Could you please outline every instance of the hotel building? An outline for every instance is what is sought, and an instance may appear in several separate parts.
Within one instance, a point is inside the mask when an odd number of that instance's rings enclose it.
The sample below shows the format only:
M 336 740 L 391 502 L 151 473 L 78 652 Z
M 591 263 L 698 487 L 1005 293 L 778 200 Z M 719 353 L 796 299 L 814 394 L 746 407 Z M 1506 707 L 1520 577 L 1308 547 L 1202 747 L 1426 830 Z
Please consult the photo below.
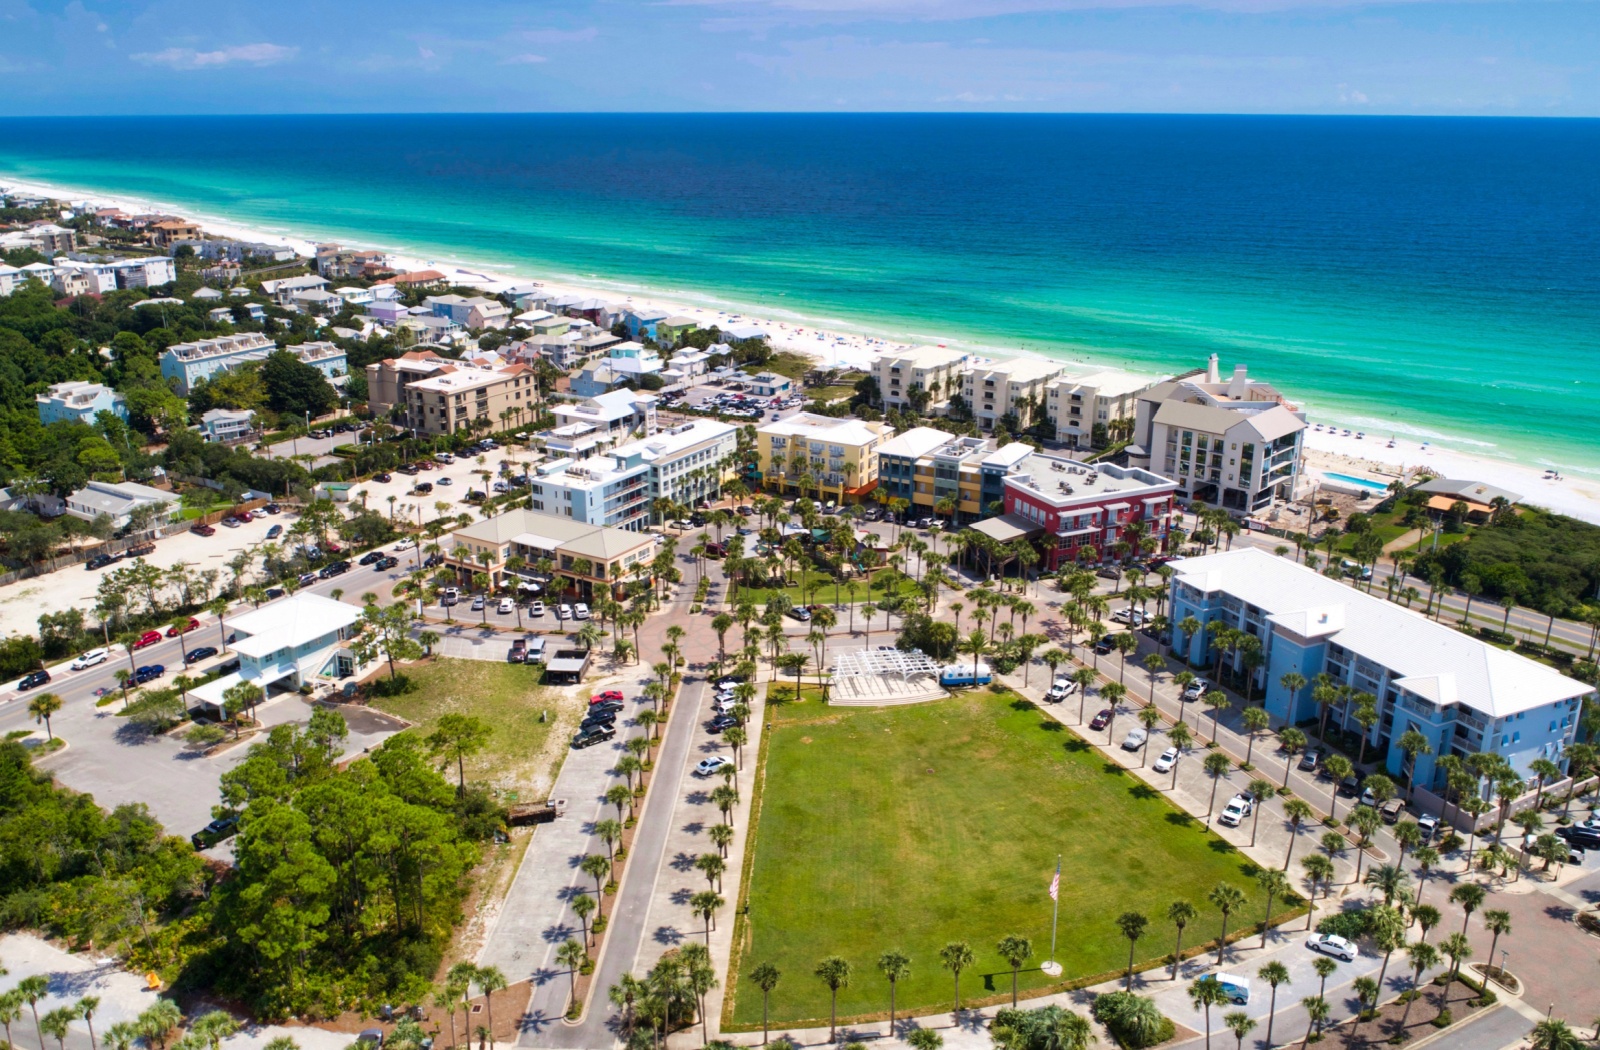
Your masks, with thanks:
M 947 409 L 949 397 L 962 390 L 964 372 L 971 356 L 963 351 L 932 345 L 924 345 L 901 350 L 885 351 L 874 362 L 874 374 L 885 409 L 915 408 L 911 395 L 914 390 L 927 391 L 929 396 L 923 413 L 941 416 Z
M 778 493 L 813 496 L 823 501 L 856 502 L 870 494 L 878 485 L 878 448 L 892 436 L 895 428 L 880 422 L 867 422 L 848 417 L 832 417 L 802 412 L 784 420 L 761 426 L 757 432 L 757 445 L 762 478 L 767 488 Z M 804 493 L 800 489 L 809 476 Z

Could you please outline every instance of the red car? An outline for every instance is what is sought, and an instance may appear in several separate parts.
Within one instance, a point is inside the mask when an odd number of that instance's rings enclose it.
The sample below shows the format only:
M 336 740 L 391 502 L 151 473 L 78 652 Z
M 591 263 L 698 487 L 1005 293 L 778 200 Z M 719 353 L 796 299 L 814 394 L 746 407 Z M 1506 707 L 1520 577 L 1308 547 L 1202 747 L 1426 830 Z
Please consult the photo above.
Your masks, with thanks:
M 1090 730 L 1101 730 L 1106 728 L 1111 721 L 1113 714 L 1112 709 L 1103 709 L 1090 721 Z
M 329 540 L 323 546 L 325 551 L 336 554 L 344 552 L 342 546 L 335 541 Z
M 248 523 L 254 520 L 252 513 L 248 511 L 244 511 L 237 514 L 236 516 L 239 521 L 243 523 Z
M 591 697 L 591 704 L 595 704 L 610 701 L 620 702 L 624 701 L 624 695 L 619 691 L 613 690 L 609 690 Z
M 159 643 L 162 639 L 162 635 L 159 631 L 151 630 L 145 632 L 133 646 L 134 651 Z
M 211 526 L 202 523 L 198 523 L 191 527 L 191 532 L 195 534 L 207 537 L 215 535 L 216 530 Z
M 169 627 L 165 636 L 169 638 L 176 637 L 182 633 L 186 633 L 200 627 L 200 625 L 196 619 L 190 618 L 187 624 L 180 629 L 176 626 Z

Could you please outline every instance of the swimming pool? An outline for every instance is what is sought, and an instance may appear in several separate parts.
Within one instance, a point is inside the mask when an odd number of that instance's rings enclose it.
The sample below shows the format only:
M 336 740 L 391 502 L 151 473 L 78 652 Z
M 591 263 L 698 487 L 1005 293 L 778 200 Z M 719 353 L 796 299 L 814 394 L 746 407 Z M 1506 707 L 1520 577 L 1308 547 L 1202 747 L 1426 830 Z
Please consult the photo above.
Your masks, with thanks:
M 1323 472 L 1323 476 L 1328 479 L 1340 482 L 1359 486 L 1375 493 L 1385 494 L 1389 491 L 1387 484 L 1356 476 L 1334 472 Z

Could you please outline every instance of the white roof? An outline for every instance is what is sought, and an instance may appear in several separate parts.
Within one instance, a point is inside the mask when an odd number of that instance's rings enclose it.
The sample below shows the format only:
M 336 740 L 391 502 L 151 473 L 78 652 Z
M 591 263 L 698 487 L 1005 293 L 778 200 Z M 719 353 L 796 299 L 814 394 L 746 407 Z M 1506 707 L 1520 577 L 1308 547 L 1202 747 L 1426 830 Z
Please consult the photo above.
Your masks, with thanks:
M 1593 688 L 1523 656 L 1485 644 L 1416 612 L 1366 593 L 1293 562 L 1253 547 L 1174 561 L 1175 580 L 1207 592 L 1221 591 L 1262 609 L 1272 623 L 1307 637 L 1324 637 L 1389 670 L 1398 686 L 1440 704 L 1460 703 L 1488 717 L 1499 718 L 1592 693 Z
M 733 425 L 710 419 L 697 419 L 661 432 L 641 440 L 623 444 L 614 449 L 612 454 L 622 460 L 639 455 L 646 463 L 669 459 L 691 448 L 735 434 L 738 429 Z
M 898 434 L 878 448 L 878 456 L 895 456 L 915 459 L 931 453 L 951 440 L 952 435 L 947 432 L 927 427 L 915 427 Z
M 892 433 L 894 428 L 881 424 L 871 424 L 849 417 L 831 417 L 802 412 L 786 419 L 764 425 L 759 431 L 770 435 L 791 436 L 811 441 L 824 441 L 838 445 L 865 446 Z
M 361 613 L 355 606 L 311 593 L 300 593 L 229 620 L 229 625 L 240 637 L 232 646 L 240 654 L 262 659 L 280 649 L 297 646 L 356 623 Z
M 953 364 L 963 360 L 970 355 L 965 351 L 944 346 L 926 344 L 899 350 L 883 352 L 877 360 L 881 363 L 886 362 L 891 366 L 896 365 L 913 368 L 934 368 Z

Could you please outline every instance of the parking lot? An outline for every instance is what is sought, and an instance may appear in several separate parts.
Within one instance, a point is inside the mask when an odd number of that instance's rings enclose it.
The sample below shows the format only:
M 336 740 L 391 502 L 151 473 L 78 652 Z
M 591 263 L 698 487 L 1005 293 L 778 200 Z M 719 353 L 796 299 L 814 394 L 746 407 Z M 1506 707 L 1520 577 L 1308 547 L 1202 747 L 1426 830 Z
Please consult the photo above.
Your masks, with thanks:
M 686 391 L 664 395 L 657 406 L 662 411 L 687 408 L 715 410 L 728 419 L 755 422 L 764 422 L 784 417 L 800 410 L 807 398 L 798 390 L 782 395 L 770 397 L 759 397 L 732 386 L 706 384 L 690 388 Z

